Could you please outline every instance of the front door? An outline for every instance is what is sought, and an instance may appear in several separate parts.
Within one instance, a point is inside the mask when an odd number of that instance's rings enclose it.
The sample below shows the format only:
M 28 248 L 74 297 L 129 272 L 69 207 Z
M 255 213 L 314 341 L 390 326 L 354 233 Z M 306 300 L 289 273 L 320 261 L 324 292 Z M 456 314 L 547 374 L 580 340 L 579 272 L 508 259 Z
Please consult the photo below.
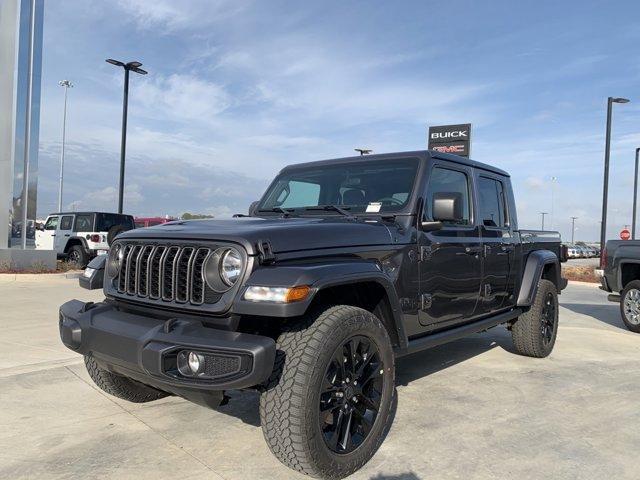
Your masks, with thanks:
M 478 313 L 487 314 L 492 313 L 514 303 L 515 284 L 513 279 L 515 252 L 514 236 L 510 225 L 504 184 L 500 176 L 482 172 L 477 174 L 478 208 L 478 216 L 481 226 L 483 253 L 483 268 L 481 297 L 478 307 Z
M 59 253 L 63 253 L 67 243 L 72 233 L 72 229 L 73 225 L 74 215 L 63 215 L 60 220 L 56 234 L 55 241 L 55 250 Z
M 441 230 L 429 232 L 418 231 L 418 244 L 421 255 L 420 268 L 420 287 L 419 311 L 420 323 L 430 329 L 443 327 L 467 321 L 474 316 L 479 296 L 481 279 L 481 243 L 479 227 L 474 224 L 472 186 L 472 172 L 470 168 L 434 161 L 424 195 L 423 221 L 433 221 L 433 200 L 436 193 L 449 194 L 460 200 L 459 218 L 454 221 L 445 221 Z
M 43 229 L 36 232 L 36 248 L 44 250 L 53 250 L 59 218 L 58 216 L 52 216 L 47 219 Z

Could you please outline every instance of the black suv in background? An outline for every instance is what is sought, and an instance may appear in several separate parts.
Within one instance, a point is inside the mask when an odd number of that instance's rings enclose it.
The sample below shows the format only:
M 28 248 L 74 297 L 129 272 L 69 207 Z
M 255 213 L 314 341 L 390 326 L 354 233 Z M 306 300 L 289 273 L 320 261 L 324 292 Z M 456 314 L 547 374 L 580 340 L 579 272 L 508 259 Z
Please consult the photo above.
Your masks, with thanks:
M 227 400 L 223 391 L 230 389 L 254 389 L 260 393 L 260 416 L 265 439 L 274 456 L 292 469 L 320 478 L 342 478 L 356 471 L 374 455 L 390 427 L 396 402 L 394 359 L 503 324 L 511 331 L 517 353 L 533 357 L 545 357 L 553 350 L 558 326 L 558 295 L 567 283 L 561 278 L 560 262 L 565 257 L 558 233 L 519 230 L 509 174 L 499 169 L 456 156 L 427 151 L 418 151 L 323 161 L 289 166 L 282 170 L 247 216 L 226 220 L 180 221 L 123 233 L 112 243 L 107 261 L 103 255 L 91 263 L 92 273 L 80 280 L 87 288 L 104 288 L 105 300 L 99 303 L 67 302 L 59 310 L 60 335 L 65 345 L 84 356 L 89 375 L 106 392 L 134 402 L 145 402 L 173 394 L 214 408 Z

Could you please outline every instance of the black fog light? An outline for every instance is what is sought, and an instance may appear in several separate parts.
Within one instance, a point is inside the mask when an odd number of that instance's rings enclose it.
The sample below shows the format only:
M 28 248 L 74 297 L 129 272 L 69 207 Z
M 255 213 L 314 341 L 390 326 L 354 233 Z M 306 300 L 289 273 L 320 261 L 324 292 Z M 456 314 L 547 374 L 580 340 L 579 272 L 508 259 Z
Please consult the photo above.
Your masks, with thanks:
M 250 355 L 240 353 L 236 354 L 228 353 L 206 352 L 187 350 L 181 350 L 174 358 L 174 363 L 171 362 L 171 357 L 166 357 L 165 371 L 171 375 L 181 377 L 197 378 L 201 380 L 212 380 L 235 375 L 250 371 L 252 362 Z
M 179 371 L 182 375 L 191 377 L 203 375 L 205 366 L 205 358 L 202 354 L 192 351 L 182 350 L 177 357 L 177 366 Z

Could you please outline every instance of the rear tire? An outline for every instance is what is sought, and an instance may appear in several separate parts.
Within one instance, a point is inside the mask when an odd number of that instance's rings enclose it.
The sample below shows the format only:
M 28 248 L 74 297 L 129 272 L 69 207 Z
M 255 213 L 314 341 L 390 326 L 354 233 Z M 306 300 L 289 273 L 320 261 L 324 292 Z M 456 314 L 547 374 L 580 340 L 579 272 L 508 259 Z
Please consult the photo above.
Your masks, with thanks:
M 86 368 L 90 376 L 94 382 L 100 389 L 109 394 L 134 403 L 144 403 L 160 399 L 169 395 L 167 393 L 154 389 L 143 384 L 123 376 L 117 375 L 102 368 L 98 365 L 93 357 L 85 355 L 84 359 Z
M 68 253 L 67 258 L 68 263 L 74 263 L 80 268 L 84 269 L 87 265 L 89 260 L 88 255 L 84 248 L 80 245 L 75 245 L 71 247 Z
M 520 316 L 512 326 L 511 330 L 513 342 L 517 352 L 522 355 L 539 358 L 543 358 L 549 355 L 553 349 L 557 335 L 558 323 L 558 302 L 556 286 L 550 280 L 542 279 L 538 283 L 537 292 L 533 303 L 528 311 Z
M 636 333 L 640 333 L 640 280 L 634 280 L 627 284 L 621 293 L 620 300 L 620 310 L 622 319 L 626 327 L 631 331 Z
M 286 327 L 277 340 L 277 354 L 274 370 L 260 399 L 260 415 L 264 437 L 272 453 L 285 465 L 299 472 L 319 478 L 334 479 L 344 478 L 361 468 L 375 453 L 383 441 L 392 423 L 396 404 L 394 355 L 389 335 L 379 319 L 368 311 L 355 307 L 345 305 L 332 307 L 317 315 L 310 315 L 299 322 Z

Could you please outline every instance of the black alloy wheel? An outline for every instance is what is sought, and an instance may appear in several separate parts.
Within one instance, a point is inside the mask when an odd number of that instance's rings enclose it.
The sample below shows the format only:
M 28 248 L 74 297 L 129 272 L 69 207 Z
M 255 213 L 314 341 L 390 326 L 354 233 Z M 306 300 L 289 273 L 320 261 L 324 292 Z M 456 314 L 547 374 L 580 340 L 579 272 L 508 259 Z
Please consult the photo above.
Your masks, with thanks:
M 541 318 L 541 329 L 543 344 L 546 346 L 552 342 L 554 335 L 556 316 L 556 309 L 554 296 L 552 292 L 547 292 L 544 299 L 544 303 Z
M 358 448 L 365 440 L 373 427 L 381 405 L 384 377 L 384 366 L 376 344 L 370 339 L 360 334 L 349 338 L 336 349 L 326 369 L 321 388 L 319 411 L 320 426 L 325 443 L 331 451 L 340 454 L 348 454 Z

